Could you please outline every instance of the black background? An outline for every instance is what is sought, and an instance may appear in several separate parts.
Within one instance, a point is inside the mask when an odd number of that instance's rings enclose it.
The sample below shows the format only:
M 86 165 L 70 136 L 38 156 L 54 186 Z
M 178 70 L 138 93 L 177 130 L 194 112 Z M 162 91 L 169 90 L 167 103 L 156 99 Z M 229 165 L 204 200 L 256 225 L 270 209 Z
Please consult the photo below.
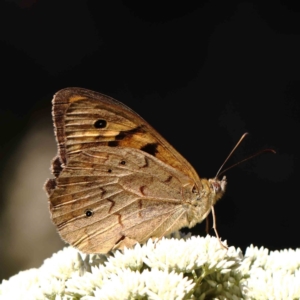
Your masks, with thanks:
M 229 244 L 244 249 L 251 244 L 267 247 L 271 250 L 299 247 L 299 207 L 298 190 L 300 179 L 299 170 L 300 14 L 296 7 L 282 5 L 278 0 L 269 5 L 258 5 L 248 2 L 207 1 L 194 4 L 182 3 L 163 6 L 158 2 L 148 2 L 112 1 L 104 4 L 99 1 L 15 1 L 0 2 L 1 99 L 0 104 L 0 134 L 1 138 L 0 155 L 1 254 L 4 267 L 1 276 L 5 278 L 23 269 L 37 267 L 57 249 L 37 240 L 31 242 L 30 226 L 36 221 L 36 214 L 24 223 L 17 212 L 22 214 L 31 209 L 30 200 L 24 192 L 25 209 L 16 204 L 10 211 L 6 190 L 10 181 L 12 189 L 23 182 L 9 173 L 10 167 L 17 165 L 14 156 L 30 130 L 45 128 L 53 150 L 47 157 L 47 167 L 56 152 L 51 117 L 51 96 L 61 88 L 76 86 L 87 88 L 109 95 L 123 102 L 137 112 L 170 142 L 194 167 L 201 177 L 214 177 L 218 169 L 242 134 L 247 130 L 250 134 L 233 155 L 227 167 L 262 149 L 273 148 L 278 154 L 263 154 L 227 172 L 228 186 L 226 194 L 215 207 L 219 234 Z M 30 249 L 23 244 L 17 245 L 7 220 L 13 225 L 18 217 L 19 232 L 27 231 L 26 240 L 30 242 Z M 21 255 L 16 258 L 14 247 L 22 251 L 24 257 L 44 255 L 33 263 L 24 263 Z M 50 146 L 37 140 L 37 144 L 27 145 L 32 151 L 38 147 L 37 155 L 47 150 Z M 40 183 L 34 184 L 41 192 L 42 211 L 47 211 L 47 202 Z M 44 227 L 43 222 L 49 223 L 54 237 L 59 239 L 48 217 L 34 227 Z M 198 225 L 193 232 L 204 234 L 205 225 Z M 31 166 L 23 176 L 24 180 L 33 177 Z M 51 172 L 46 175 L 35 175 L 45 181 Z M 39 159 L 30 166 L 39 164 Z M 50 245 L 55 242 L 47 238 Z

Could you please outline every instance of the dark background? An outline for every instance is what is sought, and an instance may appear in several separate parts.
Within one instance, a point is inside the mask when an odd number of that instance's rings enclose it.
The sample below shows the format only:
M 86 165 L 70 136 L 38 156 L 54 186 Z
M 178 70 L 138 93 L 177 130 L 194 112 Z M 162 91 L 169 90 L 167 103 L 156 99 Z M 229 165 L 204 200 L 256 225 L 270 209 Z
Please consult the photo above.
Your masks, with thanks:
M 43 260 L 62 247 L 59 237 L 50 221 L 46 196 L 41 187 L 49 175 L 50 160 L 56 153 L 51 117 L 51 96 L 62 87 L 79 86 L 107 94 L 123 102 L 137 112 L 165 137 L 194 167 L 201 177 L 214 177 L 218 169 L 242 134 L 247 131 L 251 133 L 228 162 L 229 166 L 262 149 L 269 148 L 276 150 L 277 154 L 263 154 L 227 172 L 228 186 L 226 194 L 215 207 L 219 234 L 229 244 L 244 249 L 251 244 L 272 250 L 299 247 L 299 201 L 298 190 L 300 179 L 299 169 L 300 23 L 300 14 L 297 8 L 273 0 L 272 5 L 258 5 L 248 2 L 205 1 L 197 4 L 179 3 L 164 7 L 160 4 L 128 1 L 113 1 L 103 4 L 98 1 L 10 1 L 0 2 L 0 51 L 1 55 L 0 146 L 0 252 L 1 278 L 7 278 L 21 270 L 40 266 Z M 198 225 L 193 232 L 204 234 L 205 225 Z

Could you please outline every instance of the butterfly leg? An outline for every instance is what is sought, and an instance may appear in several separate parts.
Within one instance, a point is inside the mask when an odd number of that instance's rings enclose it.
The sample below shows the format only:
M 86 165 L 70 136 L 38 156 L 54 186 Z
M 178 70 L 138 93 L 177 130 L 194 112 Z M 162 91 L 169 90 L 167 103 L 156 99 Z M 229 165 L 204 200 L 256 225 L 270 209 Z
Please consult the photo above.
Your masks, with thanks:
M 228 250 L 228 247 L 222 243 L 218 234 L 216 224 L 216 217 L 215 212 L 213 204 L 211 207 L 213 219 L 213 228 L 217 238 L 218 238 L 218 240 L 221 246 L 227 250 Z

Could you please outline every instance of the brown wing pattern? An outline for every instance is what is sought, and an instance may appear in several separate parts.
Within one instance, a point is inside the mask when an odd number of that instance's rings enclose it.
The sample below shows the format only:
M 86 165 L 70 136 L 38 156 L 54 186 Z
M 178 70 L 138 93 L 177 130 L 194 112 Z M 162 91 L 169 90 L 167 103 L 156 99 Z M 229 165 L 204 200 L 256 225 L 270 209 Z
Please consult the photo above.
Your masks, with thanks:
M 124 246 L 130 247 L 137 242 L 144 243 L 151 237 L 160 237 L 188 225 L 186 209 L 182 206 L 184 189 L 190 179 L 161 162 L 154 157 L 137 149 L 133 150 L 128 148 L 118 149 L 104 146 L 101 150 L 88 150 L 73 156 L 58 177 L 56 188 L 50 197 L 50 207 L 53 221 L 56 225 L 63 239 L 86 253 L 106 253 L 114 247 L 118 248 Z
M 187 175 L 195 181 L 196 185 L 199 183 L 199 177 L 191 165 L 158 133 L 144 120 L 140 116 L 123 104 L 110 97 L 91 91 L 79 88 L 68 88 L 58 92 L 54 97 L 53 102 L 53 116 L 57 141 L 59 146 L 59 155 L 61 162 L 65 164 L 71 156 L 86 149 L 98 149 L 99 146 L 122 147 L 126 147 L 139 149 L 150 154 Z

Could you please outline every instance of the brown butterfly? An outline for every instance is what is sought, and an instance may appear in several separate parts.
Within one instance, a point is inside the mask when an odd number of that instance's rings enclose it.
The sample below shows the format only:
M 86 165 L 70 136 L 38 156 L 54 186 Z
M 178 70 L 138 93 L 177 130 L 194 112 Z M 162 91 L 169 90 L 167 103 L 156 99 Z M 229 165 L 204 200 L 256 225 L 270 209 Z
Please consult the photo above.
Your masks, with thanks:
M 85 253 L 106 253 L 111 250 L 125 247 L 131 247 L 137 243 L 144 243 L 150 238 L 158 238 L 185 227 L 192 227 L 206 218 L 215 203 L 224 194 L 227 179 L 200 179 L 193 168 L 168 142 L 134 111 L 114 99 L 99 93 L 80 88 L 67 88 L 56 93 L 53 100 L 53 116 L 55 132 L 58 148 L 58 154 L 53 160 L 52 169 L 55 179 L 49 179 L 45 185 L 49 198 L 49 205 L 52 219 L 63 239 Z

